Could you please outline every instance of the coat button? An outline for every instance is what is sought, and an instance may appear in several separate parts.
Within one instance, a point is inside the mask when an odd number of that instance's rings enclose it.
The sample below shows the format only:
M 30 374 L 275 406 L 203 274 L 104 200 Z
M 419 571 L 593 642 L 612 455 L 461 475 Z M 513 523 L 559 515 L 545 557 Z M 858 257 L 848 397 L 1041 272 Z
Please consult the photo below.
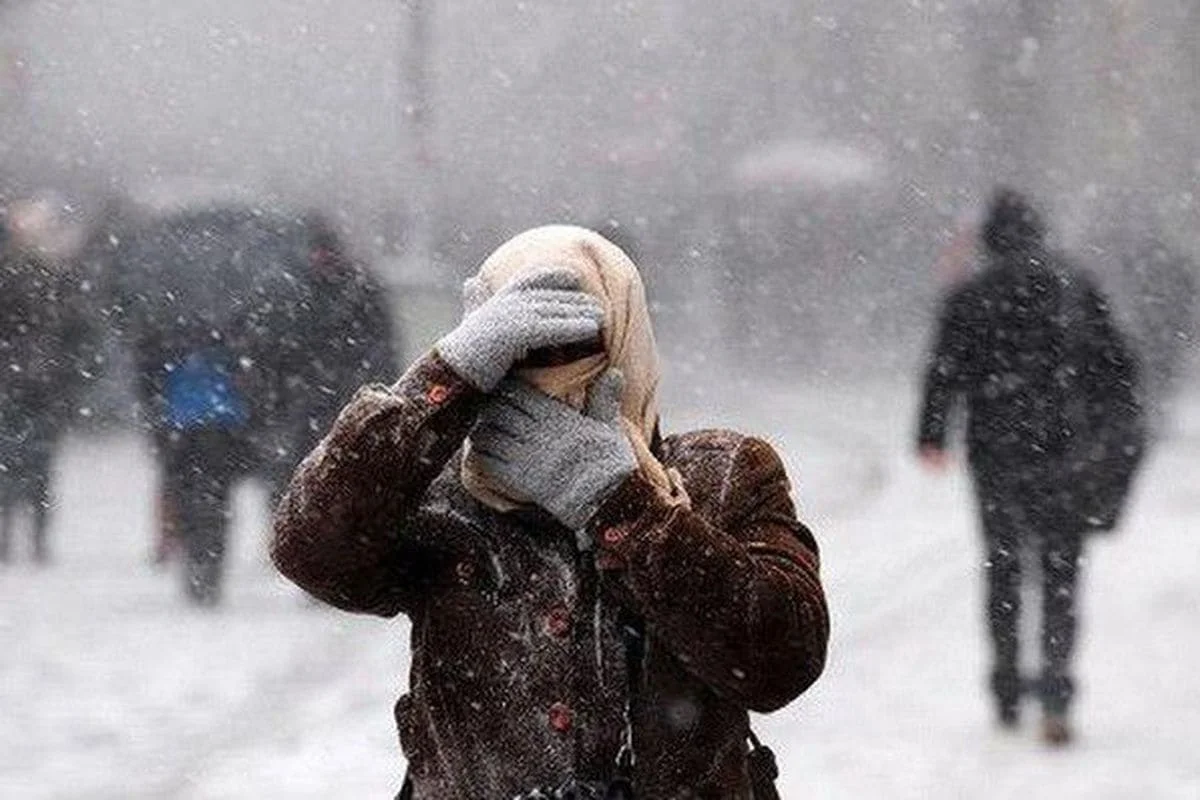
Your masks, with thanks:
M 604 543 L 611 546 L 616 545 L 623 541 L 627 537 L 628 532 L 624 527 L 618 526 L 613 526 L 604 530 L 601 538 Z
M 573 710 L 563 702 L 556 702 L 548 709 L 548 721 L 551 728 L 560 733 L 565 733 L 571 730 L 573 722 Z
M 442 404 L 448 399 L 450 392 L 446 386 L 439 384 L 434 384 L 429 387 L 426 394 L 427 399 L 431 404 L 438 405 Z
M 468 561 L 460 561 L 455 566 L 455 572 L 460 581 L 465 583 L 470 581 L 474 575 L 475 569 L 474 565 Z
M 545 628 L 548 634 L 554 637 L 559 638 L 565 637 L 571 631 L 571 617 L 569 613 L 565 608 L 558 607 L 551 610 L 545 617 Z

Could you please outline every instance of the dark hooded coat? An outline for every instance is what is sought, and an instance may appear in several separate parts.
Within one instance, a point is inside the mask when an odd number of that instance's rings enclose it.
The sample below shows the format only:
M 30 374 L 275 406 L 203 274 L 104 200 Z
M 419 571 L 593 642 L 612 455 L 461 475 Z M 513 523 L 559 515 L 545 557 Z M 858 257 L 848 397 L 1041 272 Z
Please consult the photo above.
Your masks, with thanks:
M 956 400 L 965 400 L 968 453 L 972 469 L 983 484 L 1022 493 L 1029 487 L 1063 496 L 1054 511 L 1073 506 L 1080 488 L 1072 467 L 1091 446 L 1118 450 L 1136 434 L 1140 410 L 1136 389 L 1138 368 L 1111 316 L 1107 300 L 1089 278 L 1044 245 L 1040 220 L 1019 195 L 1001 195 L 996 201 L 982 235 L 989 255 L 987 269 L 946 298 L 926 370 L 918 436 L 920 446 L 944 449 Z M 1053 523 L 1085 529 L 1092 523 L 1060 518 Z
M 396 705 L 397 724 L 417 800 L 504 798 L 571 780 L 610 780 L 628 728 L 636 758 L 632 774 L 638 798 L 751 798 L 746 766 L 748 710 L 771 711 L 791 702 L 819 676 L 825 660 L 828 620 L 813 536 L 796 517 L 784 468 L 771 446 L 760 440 L 724 431 L 703 431 L 669 437 L 653 445 L 663 465 L 679 470 L 692 507 L 671 506 L 637 473 L 608 498 L 588 527 L 596 549 L 579 551 L 575 535 L 538 508 L 501 514 L 479 503 L 461 486 L 458 453 L 486 399 L 433 354 L 419 360 L 393 387 L 364 387 L 341 413 L 327 436 L 301 464 L 275 516 L 272 556 L 279 569 L 310 593 L 342 609 L 387 616 L 403 613 L 412 619 L 412 663 L 408 691 Z

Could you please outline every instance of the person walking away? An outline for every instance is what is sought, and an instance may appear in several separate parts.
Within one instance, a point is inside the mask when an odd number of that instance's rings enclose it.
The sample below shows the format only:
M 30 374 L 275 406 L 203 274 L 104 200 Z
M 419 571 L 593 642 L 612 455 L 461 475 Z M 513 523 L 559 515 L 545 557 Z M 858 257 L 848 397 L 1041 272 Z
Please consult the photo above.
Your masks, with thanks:
M 244 471 L 244 432 L 248 419 L 248 409 L 235 380 L 235 364 L 231 353 L 223 343 L 217 342 L 200 347 L 180 350 L 178 357 L 165 362 L 162 391 L 165 419 L 162 455 L 164 494 L 171 499 L 175 528 L 184 550 L 183 585 L 186 599 L 197 606 L 216 606 L 220 600 L 233 485 Z
M 1016 726 L 1023 689 L 1032 687 L 1043 706 L 1043 737 L 1050 744 L 1066 744 L 1072 737 L 1069 714 L 1075 689 L 1072 661 L 1077 631 L 1079 569 L 1087 532 L 1114 526 L 1137 461 L 1139 408 L 1136 397 L 1136 366 L 1111 318 L 1107 301 L 1089 279 L 1047 248 L 1042 220 L 1022 194 L 1002 188 L 995 194 L 981 233 L 987 262 L 984 271 L 950 294 L 942 307 L 937 336 L 926 367 L 918 435 L 920 457 L 930 469 L 945 469 L 949 422 L 957 400 L 965 400 L 968 459 L 979 505 L 985 550 L 986 610 L 992 650 L 991 690 L 1001 726 Z M 1041 674 L 1032 682 L 1023 681 L 1019 669 L 1019 627 L 1024 555 L 1039 559 L 1042 601 Z
M 733 800 L 770 797 L 771 770 L 761 750 L 749 744 L 748 712 L 780 709 L 810 686 L 823 670 L 829 626 L 815 539 L 795 513 L 782 460 L 764 440 L 724 430 L 660 436 L 658 408 L 659 364 L 639 272 L 622 251 L 593 231 L 552 225 L 520 234 L 493 253 L 466 286 L 467 315 L 393 385 L 363 387 L 297 470 L 275 514 L 272 556 L 281 572 L 317 598 L 345 610 L 389 617 L 403 612 L 413 621 L 410 687 L 394 709 L 410 776 L 402 796 L 426 800 L 532 797 L 719 797 Z

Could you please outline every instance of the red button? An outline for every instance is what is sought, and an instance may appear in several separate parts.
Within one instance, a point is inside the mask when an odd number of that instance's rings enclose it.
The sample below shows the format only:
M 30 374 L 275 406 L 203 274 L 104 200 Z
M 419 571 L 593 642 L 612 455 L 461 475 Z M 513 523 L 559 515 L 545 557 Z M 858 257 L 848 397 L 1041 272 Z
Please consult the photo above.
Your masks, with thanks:
M 629 533 L 625 528 L 618 526 L 606 528 L 602 535 L 603 542 L 608 545 L 616 545 L 623 541 Z
M 552 610 L 546 615 L 545 622 L 545 629 L 552 636 L 559 638 L 565 637 L 571 631 L 571 618 L 569 612 L 564 608 L 559 607 Z
M 548 715 L 549 726 L 560 733 L 566 733 L 571 729 L 573 722 L 573 713 L 570 707 L 564 703 L 556 702 L 549 708 Z
M 432 404 L 439 405 L 445 402 L 448 398 L 450 393 L 448 387 L 438 384 L 429 387 L 427 391 L 427 400 Z

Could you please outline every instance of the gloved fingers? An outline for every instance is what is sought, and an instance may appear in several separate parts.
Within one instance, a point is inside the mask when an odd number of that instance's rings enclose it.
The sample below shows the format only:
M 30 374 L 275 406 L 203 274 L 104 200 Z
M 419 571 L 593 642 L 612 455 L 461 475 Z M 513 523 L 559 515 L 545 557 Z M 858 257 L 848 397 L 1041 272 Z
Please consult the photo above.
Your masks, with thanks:
M 500 441 L 524 441 L 527 437 L 526 432 L 522 431 L 518 425 L 512 424 L 511 415 L 497 414 L 486 420 L 481 420 L 472 431 L 471 437 L 473 442 L 488 443 Z
M 577 319 L 588 320 L 598 327 L 603 323 L 603 309 L 596 304 L 575 302 L 548 301 L 528 304 L 520 311 L 527 312 L 522 316 L 540 319 Z
M 501 439 L 525 442 L 535 430 L 536 425 L 527 414 L 493 399 L 483 411 L 471 435 L 473 440 L 494 441 Z
M 472 450 L 486 455 L 501 462 L 508 463 L 521 460 L 522 454 L 528 450 L 528 445 L 524 443 L 521 437 L 504 428 L 492 426 L 477 426 L 470 436 Z
M 559 266 L 547 265 L 538 267 L 516 278 L 504 287 L 503 292 L 519 292 L 531 289 L 544 289 L 577 290 L 581 287 L 578 275 L 570 268 Z
M 597 378 L 590 388 L 585 406 L 585 415 L 599 421 L 606 423 L 614 423 L 620 418 L 621 402 L 624 385 L 623 375 L 618 369 L 610 368 Z
M 592 295 L 579 290 L 543 289 L 533 289 L 510 297 L 509 302 L 531 307 L 540 308 L 544 306 L 552 308 L 560 308 L 564 310 L 585 309 L 590 313 L 598 312 L 603 313 L 603 307 L 599 300 Z
M 511 294 L 509 302 L 557 301 L 568 303 L 582 303 L 582 305 L 594 305 L 601 301 L 594 296 L 581 289 L 536 289 L 522 289 Z
M 569 319 L 548 319 L 540 320 L 531 327 L 524 345 L 530 350 L 589 341 L 595 339 L 599 336 L 601 329 L 598 323 L 587 319 Z
M 489 453 L 481 449 L 477 448 L 473 450 L 480 464 L 487 473 L 498 476 L 506 474 L 510 466 L 511 462 L 495 455 Z
M 582 293 L 578 293 L 572 297 L 543 297 L 523 304 L 521 316 L 527 321 L 531 318 L 536 321 L 581 321 L 598 332 L 604 320 L 604 309 L 598 300 Z
M 477 441 L 472 437 L 471 442 L 472 450 L 472 454 L 479 459 L 488 461 L 490 466 L 497 464 L 508 464 L 513 462 L 510 454 L 504 452 L 502 448 L 495 447 L 494 443 L 490 443 L 484 444 Z
M 567 415 L 577 415 L 577 411 L 561 401 L 539 391 L 522 381 L 515 379 L 509 379 L 502 382 L 492 401 L 501 403 L 524 418 L 521 425 L 540 424 L 546 420 Z
M 462 286 L 462 295 L 464 311 L 464 316 L 468 315 L 484 304 L 491 297 L 492 292 L 485 282 L 476 275 L 465 280 Z

